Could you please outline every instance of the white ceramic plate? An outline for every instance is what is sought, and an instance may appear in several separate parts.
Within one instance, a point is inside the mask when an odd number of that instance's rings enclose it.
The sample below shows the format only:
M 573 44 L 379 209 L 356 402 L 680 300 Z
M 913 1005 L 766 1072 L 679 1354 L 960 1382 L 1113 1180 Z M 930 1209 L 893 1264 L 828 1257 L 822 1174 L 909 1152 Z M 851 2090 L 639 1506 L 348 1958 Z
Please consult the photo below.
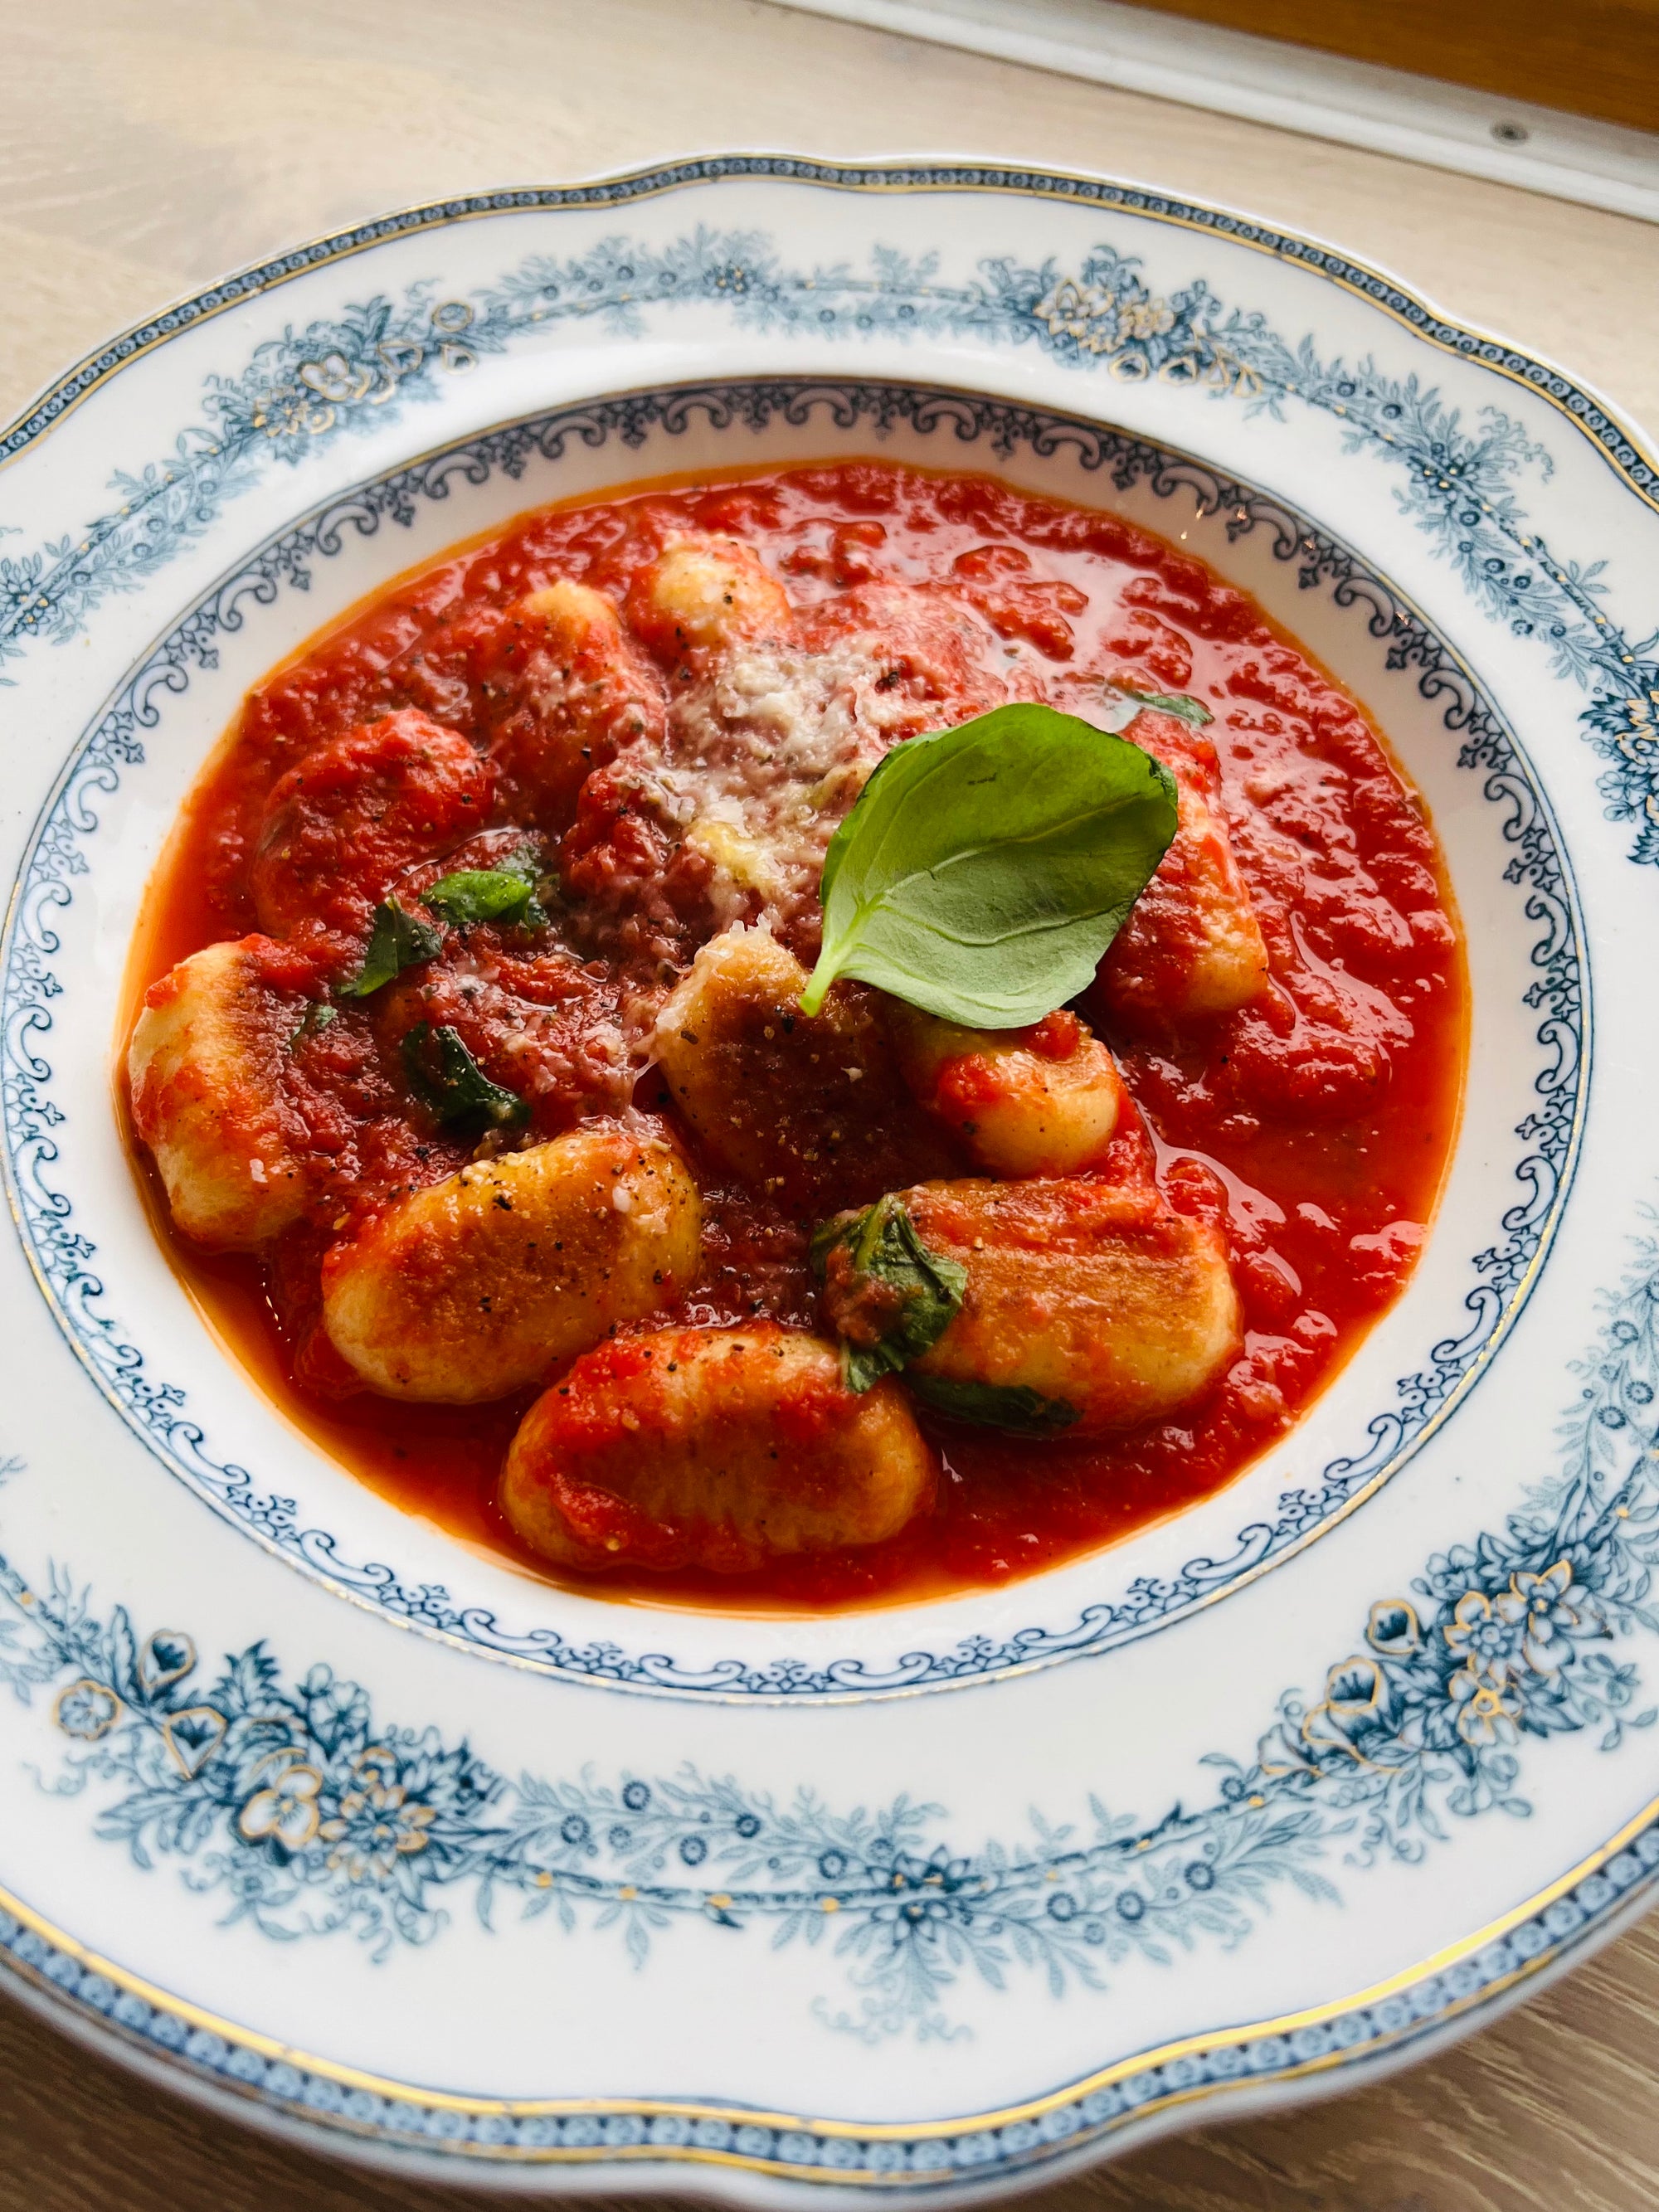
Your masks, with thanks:
M 21 1989 L 171 2081 L 340 2150 L 531 2188 L 678 2185 L 778 2201 L 846 2187 L 960 2197 L 1100 2156 L 1161 2126 L 1351 2080 L 1473 2021 L 1644 1904 L 1659 1857 L 1655 1745 L 1659 1261 L 1652 973 L 1659 933 L 1659 475 L 1593 396 L 1330 251 L 1226 215 L 1082 177 L 744 156 L 422 208 L 308 246 L 194 298 L 82 363 L 0 441 L 0 809 L 14 896 L 3 952 L 6 1375 L 0 1453 L 0 1958 Z M 603 1603 L 553 1589 L 396 1511 L 289 1430 L 212 1338 L 153 1241 L 124 1158 L 110 1096 L 119 980 L 141 892 L 183 793 L 248 684 L 329 617 L 394 573 L 532 504 L 663 472 L 872 452 L 979 469 L 1141 518 L 1248 587 L 1369 704 L 1431 805 L 1469 936 L 1474 1069 L 1449 1188 L 1410 1288 L 1294 1431 L 1223 1494 L 1115 1548 L 1000 1591 L 804 1622 Z

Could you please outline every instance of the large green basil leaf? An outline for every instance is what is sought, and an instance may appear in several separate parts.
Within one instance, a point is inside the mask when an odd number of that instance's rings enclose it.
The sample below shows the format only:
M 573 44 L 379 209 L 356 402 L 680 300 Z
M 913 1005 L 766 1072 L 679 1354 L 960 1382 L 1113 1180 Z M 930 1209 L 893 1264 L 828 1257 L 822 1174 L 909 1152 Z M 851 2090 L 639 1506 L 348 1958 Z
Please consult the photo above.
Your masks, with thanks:
M 1176 828 L 1176 789 L 1169 771 L 1150 754 L 1123 738 L 1038 704 L 1007 704 L 955 729 L 897 744 L 878 764 L 829 847 L 820 886 L 825 912 L 822 952 L 800 1004 L 813 1014 L 838 976 L 855 976 L 941 1018 L 974 1028 L 1004 1029 L 1035 1022 L 1081 992 L 1169 846 Z

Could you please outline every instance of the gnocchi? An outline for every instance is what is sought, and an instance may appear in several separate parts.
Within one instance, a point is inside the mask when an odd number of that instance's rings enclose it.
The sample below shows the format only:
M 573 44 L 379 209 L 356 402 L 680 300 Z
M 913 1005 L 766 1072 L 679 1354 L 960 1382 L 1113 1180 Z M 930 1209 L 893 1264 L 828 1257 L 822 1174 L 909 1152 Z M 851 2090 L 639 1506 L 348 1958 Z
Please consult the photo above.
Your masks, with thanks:
M 556 832 L 574 819 L 580 787 L 592 769 L 608 764 L 623 747 L 641 738 L 660 738 L 665 717 L 660 680 L 625 637 L 616 606 L 604 592 L 562 577 L 515 601 L 507 611 L 507 635 L 492 670 L 491 684 L 512 703 L 491 735 L 490 753 L 539 825 Z
M 966 1271 L 961 1310 L 913 1371 L 921 1377 L 1031 1394 L 1047 1404 L 1069 1408 L 1082 1436 L 1164 1418 L 1194 1402 L 1218 1381 L 1242 1346 L 1242 1316 L 1221 1234 L 1213 1224 L 1177 1215 L 1153 1188 L 1125 1188 L 1079 1178 L 1004 1183 L 978 1179 L 926 1186 L 902 1194 L 902 1201 L 923 1243 Z
M 499 1492 L 503 1513 L 523 1540 L 543 1559 L 568 1568 L 701 1568 L 723 1573 L 749 1571 L 777 1557 L 873 1546 L 893 1535 L 932 1500 L 937 1468 L 898 1386 L 888 1382 L 860 1396 L 845 1386 L 836 1347 L 814 1336 L 760 1321 L 746 1327 L 686 1328 L 617 1340 L 585 1356 L 530 1409 L 508 1451 Z
M 1174 1022 L 1223 1016 L 1252 1002 L 1263 990 L 1268 978 L 1268 956 L 1261 927 L 1238 867 L 1225 817 L 1214 747 L 1170 716 L 1148 714 L 1137 718 L 1134 735 L 1170 767 L 1177 787 L 1178 824 L 1176 837 L 1114 942 L 1102 967 L 1100 988 L 1109 1010 L 1120 1018 L 1164 1027 Z
M 1121 1079 L 1108 1049 L 1073 1015 L 1062 1012 L 1029 1029 L 1005 1031 L 971 1030 L 892 1000 L 887 1014 L 904 1075 L 919 1103 L 960 1139 L 974 1162 L 992 1173 L 1017 1177 L 1067 1175 L 1097 1161 L 1116 1127 L 1124 1095 Z
M 127 1064 L 134 1127 L 154 1158 L 177 1226 L 199 1244 L 222 1249 L 252 1249 L 300 1219 L 307 1206 L 307 1177 L 295 1149 L 281 1091 L 284 1052 L 312 1001 L 298 988 L 291 961 L 284 982 L 283 949 L 262 937 L 210 945 L 179 963 L 148 991 L 131 1038 Z
M 798 1002 L 807 981 L 805 969 L 768 931 L 738 927 L 706 944 L 663 1008 L 654 1032 L 658 1061 L 675 1103 L 708 1154 L 720 1166 L 787 1204 L 811 1208 L 833 1192 L 856 1200 L 915 1176 L 951 1172 L 951 1155 L 904 1092 L 888 1042 L 865 994 L 837 988 L 817 1018 L 802 1015 Z
M 484 825 L 495 771 L 465 738 L 415 709 L 404 709 L 356 729 L 316 749 L 277 781 L 266 800 L 250 874 L 251 890 L 262 927 L 275 937 L 306 938 L 328 932 L 360 935 L 374 905 L 404 867 L 443 854 Z
M 672 663 L 690 651 L 713 649 L 785 630 L 792 622 L 788 597 L 751 550 L 736 539 L 716 534 L 677 538 L 640 573 L 629 591 L 628 608 L 632 628 L 662 659 Z
M 396 1200 L 356 1236 L 331 1249 L 323 1265 L 323 1326 L 335 1349 L 365 1384 L 391 1397 L 462 1405 L 491 1400 L 536 1382 L 556 1362 L 589 1347 L 615 1327 L 671 1304 L 696 1278 L 702 1213 L 696 1184 L 667 1143 L 615 1122 L 578 1130 L 546 1144 L 473 1162 L 447 1179 Z

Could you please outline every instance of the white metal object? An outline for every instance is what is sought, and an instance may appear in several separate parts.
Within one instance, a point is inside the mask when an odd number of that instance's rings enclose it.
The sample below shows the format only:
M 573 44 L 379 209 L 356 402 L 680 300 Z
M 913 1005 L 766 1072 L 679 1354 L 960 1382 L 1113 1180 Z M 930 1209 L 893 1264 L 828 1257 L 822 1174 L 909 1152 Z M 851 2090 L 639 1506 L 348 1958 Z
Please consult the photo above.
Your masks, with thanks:
M 1250 34 L 1159 15 L 1116 0 L 775 0 L 775 3 L 1229 114 L 1653 221 L 1659 221 L 1659 133 L 1650 133 Z

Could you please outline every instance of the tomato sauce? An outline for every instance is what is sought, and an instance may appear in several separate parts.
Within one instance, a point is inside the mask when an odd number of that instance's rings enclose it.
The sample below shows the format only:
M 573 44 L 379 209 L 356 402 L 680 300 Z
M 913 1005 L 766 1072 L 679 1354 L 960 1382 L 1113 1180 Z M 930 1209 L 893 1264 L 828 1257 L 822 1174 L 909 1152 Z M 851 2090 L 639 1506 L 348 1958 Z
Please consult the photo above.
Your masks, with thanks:
M 610 1574 L 580 1583 L 592 1595 L 764 1610 L 889 1602 L 1024 1576 L 1119 1539 L 1216 1492 L 1287 1429 L 1401 1289 L 1431 1219 L 1455 1131 L 1467 1044 L 1465 968 L 1443 867 L 1425 810 L 1361 708 L 1247 596 L 1188 555 L 1119 518 L 963 477 L 866 461 L 708 481 L 539 511 L 390 586 L 324 633 L 257 689 L 192 795 L 153 884 L 129 974 L 131 1014 L 145 988 L 190 951 L 257 931 L 258 841 L 271 791 L 324 745 L 388 715 L 423 715 L 504 767 L 479 769 L 471 753 L 332 846 L 315 844 L 301 783 L 295 836 L 311 838 L 307 910 L 289 916 L 277 963 L 335 980 L 359 957 L 372 900 L 353 874 L 362 851 L 395 854 L 405 810 L 446 856 L 409 883 L 493 860 L 535 827 L 533 801 L 514 774 L 510 602 L 568 576 L 624 601 L 631 581 L 663 545 L 687 530 L 726 532 L 753 547 L 822 639 L 854 618 L 880 629 L 884 588 L 902 585 L 973 613 L 981 658 L 940 679 L 956 708 L 914 726 L 943 727 L 1000 696 L 1037 699 L 1098 720 L 1112 681 L 1204 703 L 1236 859 L 1268 948 L 1270 987 L 1242 1011 L 1172 1030 L 1157 1020 L 1159 976 L 1124 934 L 1079 1009 L 1112 1047 L 1139 1112 L 1115 1138 L 1106 1172 L 1153 1168 L 1176 1210 L 1221 1219 L 1248 1325 L 1243 1354 L 1209 1398 L 1179 1418 L 1091 1443 L 1025 1442 L 923 1418 L 944 1468 L 936 1508 L 871 1549 L 793 1559 L 746 1576 Z M 319 1263 L 328 1243 L 393 1192 L 438 1181 L 471 1152 L 400 1111 L 396 1063 L 362 1014 L 349 1008 L 293 1046 L 297 1099 L 323 1194 L 267 1254 L 210 1255 L 173 1231 L 153 1170 L 144 1166 L 160 1235 L 209 1320 L 282 1411 L 327 1452 L 398 1504 L 541 1574 L 494 1504 L 502 1455 L 534 1391 L 481 1407 L 408 1405 L 357 1392 L 317 1327 Z M 576 903 L 562 933 L 471 931 L 467 959 L 433 963 L 420 1011 L 456 1027 L 486 1067 L 531 1036 L 532 1141 L 631 1103 L 673 1119 L 660 1079 L 629 1056 L 641 1019 L 709 932 L 698 867 L 605 793 L 602 769 L 588 776 L 575 827 L 548 846 Z M 653 1322 L 818 1323 L 805 1248 L 813 1218 L 722 1182 L 705 1167 L 704 1274 L 688 1303 Z M 790 926 L 809 960 L 817 914 L 803 906 Z M 639 712 L 626 680 L 605 711 Z

